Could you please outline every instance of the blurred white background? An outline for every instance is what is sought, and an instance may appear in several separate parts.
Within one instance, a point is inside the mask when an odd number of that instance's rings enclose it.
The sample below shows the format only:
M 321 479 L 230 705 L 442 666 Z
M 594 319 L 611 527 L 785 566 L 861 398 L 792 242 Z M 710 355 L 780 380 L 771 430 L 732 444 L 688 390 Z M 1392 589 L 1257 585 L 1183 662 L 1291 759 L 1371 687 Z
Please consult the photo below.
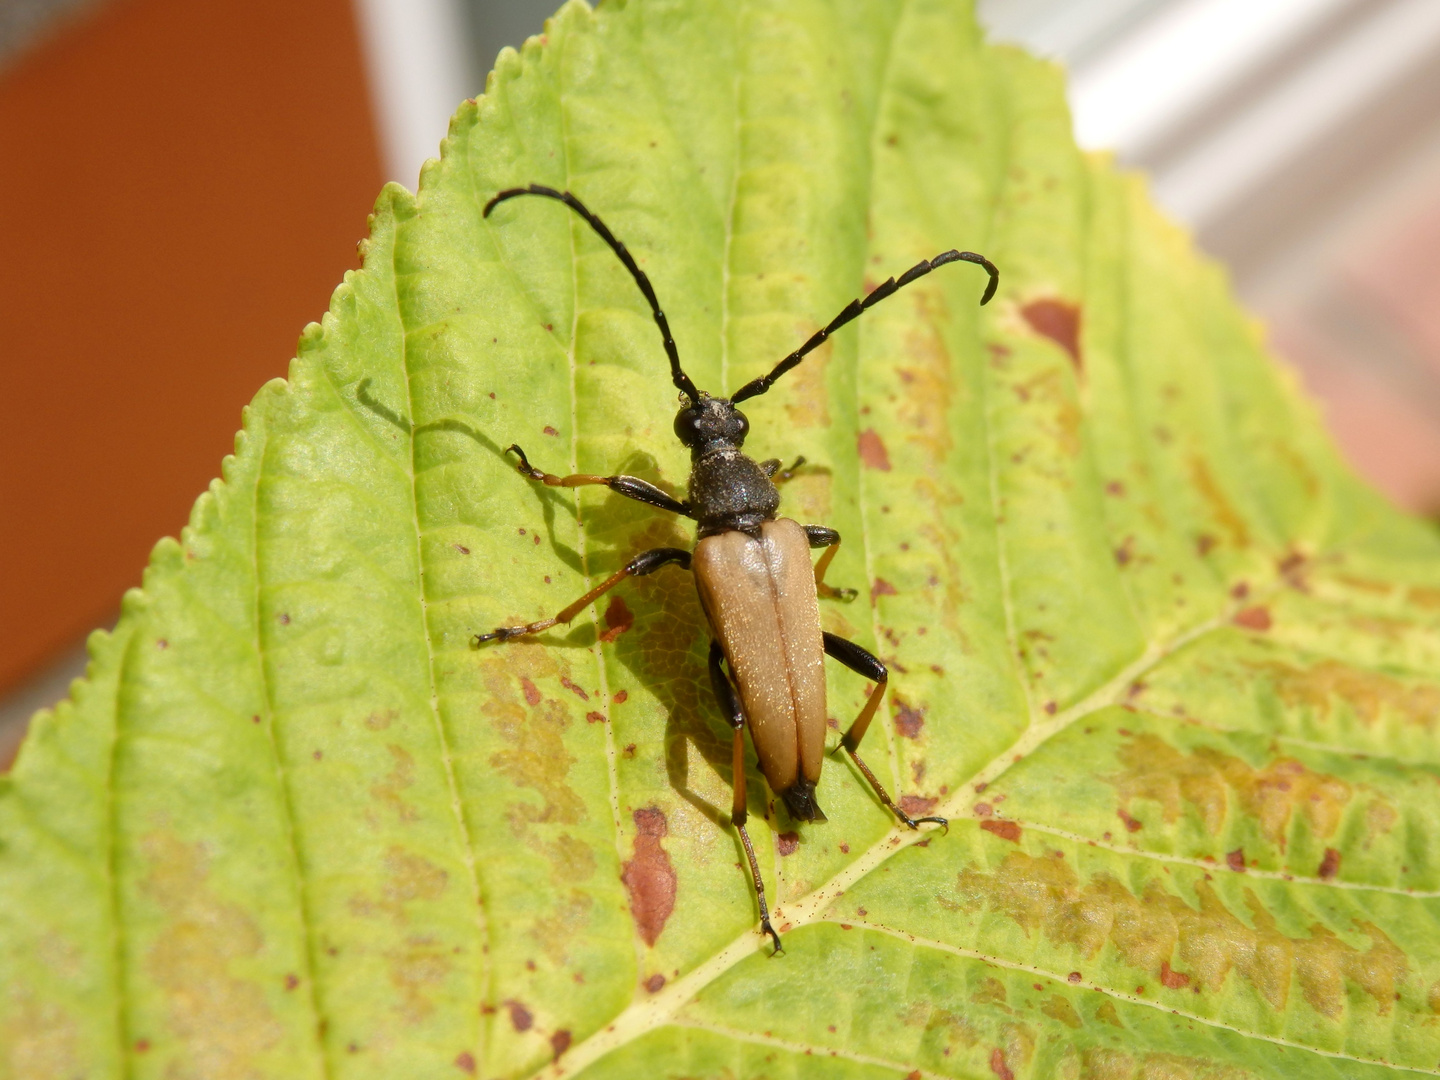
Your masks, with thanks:
M 1122 164 L 1149 172 L 1157 200 L 1192 229 L 1200 246 L 1228 264 L 1242 300 L 1268 323 L 1275 349 L 1323 403 L 1331 429 L 1356 468 L 1404 507 L 1440 516 L 1440 0 L 979 0 L 980 18 L 996 40 L 1016 42 L 1067 65 L 1077 136 L 1085 147 L 1113 149 Z M 539 31 L 560 0 L 353 0 L 383 172 L 413 189 L 422 161 L 434 155 L 456 103 L 481 92 L 497 51 Z M 96 10 L 141 0 L 0 0 L 0 73 Z M 30 712 L 61 697 L 85 663 L 79 644 L 0 698 L 0 769 L 8 761 Z

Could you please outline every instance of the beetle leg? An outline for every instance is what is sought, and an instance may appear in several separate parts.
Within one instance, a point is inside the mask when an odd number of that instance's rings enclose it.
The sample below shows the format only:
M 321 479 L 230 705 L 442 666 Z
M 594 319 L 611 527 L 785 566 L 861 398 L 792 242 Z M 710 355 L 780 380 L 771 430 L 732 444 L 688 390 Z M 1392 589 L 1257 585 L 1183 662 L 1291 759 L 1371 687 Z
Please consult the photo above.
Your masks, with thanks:
M 713 689 L 718 702 L 734 732 L 732 778 L 733 795 L 732 808 L 732 822 L 739 834 L 748 859 L 759 908 L 761 932 L 770 935 L 776 950 L 772 956 L 784 953 L 777 933 L 770 922 L 763 883 L 752 843 L 745 828 L 747 814 L 743 735 L 745 723 L 744 713 L 737 694 L 722 666 L 723 651 L 718 641 L 712 641 L 709 654 L 709 670 Z
M 688 570 L 691 564 L 691 552 L 675 548 L 655 548 L 641 553 L 633 558 L 619 571 L 551 618 L 516 627 L 498 627 L 491 633 L 476 635 L 472 638 L 472 645 L 476 647 L 493 640 L 505 641 L 517 637 L 543 631 L 559 623 L 567 624 L 587 606 L 626 578 L 646 575 L 668 564 L 675 563 Z
M 828 632 L 823 632 L 824 649 L 827 654 L 855 672 L 873 681 L 876 685 L 856 719 L 842 738 L 840 745 L 848 754 L 871 785 L 882 803 L 910 828 L 915 830 L 921 822 L 931 822 L 948 827 L 948 820 L 935 816 L 912 818 L 895 804 L 872 771 L 855 751 L 867 731 L 888 686 L 888 669 L 879 659 L 857 644 Z
M 788 469 L 782 469 L 782 460 L 773 458 L 758 463 L 761 470 L 778 485 L 792 479 L 807 459 L 800 455 Z
M 689 505 L 675 499 L 654 485 L 639 478 L 625 475 L 605 476 L 590 474 L 574 474 L 563 477 L 547 473 L 531 466 L 525 453 L 517 444 L 512 444 L 507 451 L 515 453 L 521 459 L 517 469 L 523 475 L 551 487 L 570 488 L 589 485 L 605 485 L 625 497 L 688 517 L 693 516 Z
M 840 533 L 833 528 L 817 525 L 806 525 L 802 527 L 812 548 L 826 548 L 815 566 L 815 575 L 817 594 L 823 598 L 834 598 L 851 601 L 858 595 L 856 589 L 832 587 L 826 584 L 824 578 L 830 564 L 838 552 L 841 541 Z

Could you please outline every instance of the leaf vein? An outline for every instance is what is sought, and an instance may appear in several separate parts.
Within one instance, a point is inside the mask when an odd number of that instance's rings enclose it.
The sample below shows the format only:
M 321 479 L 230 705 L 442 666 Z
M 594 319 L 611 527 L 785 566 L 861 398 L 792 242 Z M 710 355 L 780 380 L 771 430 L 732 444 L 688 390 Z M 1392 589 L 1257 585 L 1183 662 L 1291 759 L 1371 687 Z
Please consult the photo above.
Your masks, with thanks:
M 486 914 L 483 906 L 473 844 L 462 803 L 436 678 L 435 649 L 430 620 L 425 567 L 425 558 L 415 460 L 415 413 L 407 334 L 402 334 L 399 356 L 406 393 L 405 409 L 411 425 L 409 440 L 410 510 L 414 531 L 417 580 L 416 597 L 420 611 L 422 632 L 425 640 L 430 709 L 434 723 L 445 775 L 462 847 L 462 858 L 469 880 L 479 940 L 483 943 L 487 937 Z M 476 1019 L 476 1061 L 484 1061 L 484 1029 Z M 391 274 L 397 283 L 400 275 L 396 258 L 399 248 L 398 232 L 391 253 Z M 396 309 L 403 331 L 405 323 L 405 309 L 396 297 Z M 485 976 L 484 948 L 477 948 L 473 951 L 480 955 L 481 979 Z
M 305 981 L 322 1077 L 331 1077 L 332 1071 L 324 1035 L 325 1021 L 321 1006 L 317 974 L 314 916 L 307 892 L 306 879 L 297 831 L 289 774 L 285 767 L 281 735 L 275 709 L 274 688 L 270 675 L 265 644 L 266 624 L 262 611 L 262 573 L 260 553 L 260 488 L 265 476 L 265 454 L 263 448 L 256 448 L 257 464 L 251 495 L 251 529 L 249 559 L 252 571 L 251 612 L 256 669 L 264 713 L 261 724 L 274 768 L 289 864 L 287 868 L 296 895 L 305 965 Z M 194 690 L 200 697 L 213 697 L 205 688 L 195 686 Z
M 1440 1069 L 1429 1069 L 1316 1048 L 1286 1038 L 1238 1028 L 1187 1010 L 1174 1008 L 1161 1001 L 1154 1001 L 1085 980 L 1075 984 L 1070 983 L 1067 973 L 1058 973 L 1036 966 L 922 937 L 874 923 L 847 919 L 845 925 L 886 935 L 914 945 L 1051 980 L 1057 983 L 1098 992 L 1133 1005 L 1143 1006 L 1199 1023 L 1214 1029 L 1328 1058 L 1401 1070 L 1423 1075 L 1440 1075 Z M 826 919 L 819 920 L 838 924 L 840 920 Z

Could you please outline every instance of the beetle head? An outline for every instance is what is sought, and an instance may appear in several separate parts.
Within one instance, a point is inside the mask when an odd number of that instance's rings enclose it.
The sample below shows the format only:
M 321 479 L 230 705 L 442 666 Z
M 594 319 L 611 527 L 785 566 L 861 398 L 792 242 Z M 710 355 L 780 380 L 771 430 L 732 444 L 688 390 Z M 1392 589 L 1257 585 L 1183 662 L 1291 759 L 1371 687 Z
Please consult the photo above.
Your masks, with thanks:
M 697 457 L 714 450 L 728 447 L 741 448 L 749 429 L 748 419 L 728 399 L 711 397 L 708 393 L 700 392 L 699 400 L 682 408 L 675 418 L 674 431 L 681 442 L 692 450 L 692 454 Z

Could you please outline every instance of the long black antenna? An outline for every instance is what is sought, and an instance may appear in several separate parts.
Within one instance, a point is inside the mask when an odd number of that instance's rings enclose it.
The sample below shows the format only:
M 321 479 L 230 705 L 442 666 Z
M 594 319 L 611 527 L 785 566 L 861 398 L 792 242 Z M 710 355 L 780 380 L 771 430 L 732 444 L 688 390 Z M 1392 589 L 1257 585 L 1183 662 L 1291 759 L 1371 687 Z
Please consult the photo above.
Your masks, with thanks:
M 651 283 L 622 243 L 618 241 L 601 219 L 590 211 L 580 200 L 567 191 L 561 191 L 541 185 L 533 184 L 526 187 L 502 190 L 485 205 L 483 216 L 488 218 L 495 205 L 518 196 L 535 195 L 557 200 L 567 205 L 586 221 L 614 252 L 630 273 L 651 307 L 655 321 L 660 330 L 671 368 L 674 385 L 689 398 L 692 405 L 699 402 L 700 394 L 692 380 L 682 369 L 676 345 Z
M 927 261 L 922 261 L 901 275 L 898 280 L 892 276 L 862 299 L 853 300 L 825 327 L 818 331 L 799 348 L 780 361 L 769 373 L 742 386 L 730 399 L 735 403 L 763 394 L 784 374 L 799 364 L 806 355 L 825 342 L 832 333 L 857 317 L 875 304 L 896 292 L 900 288 L 927 274 L 937 267 L 956 261 L 966 261 L 980 265 L 988 272 L 989 280 L 980 302 L 983 307 L 992 298 L 998 285 L 999 274 L 997 268 L 983 256 L 967 251 L 949 250 Z

